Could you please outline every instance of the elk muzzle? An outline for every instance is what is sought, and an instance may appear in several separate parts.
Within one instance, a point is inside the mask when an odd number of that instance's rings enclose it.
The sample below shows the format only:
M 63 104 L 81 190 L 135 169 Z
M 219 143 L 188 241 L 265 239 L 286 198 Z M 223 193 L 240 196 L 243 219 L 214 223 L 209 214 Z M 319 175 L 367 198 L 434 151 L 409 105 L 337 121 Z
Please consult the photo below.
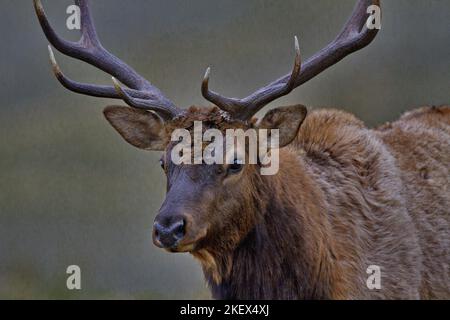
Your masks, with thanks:
M 168 249 L 175 249 L 179 243 L 184 237 L 186 232 L 186 219 L 183 215 L 171 216 L 162 216 L 158 215 L 158 216 L 155 220 L 153 228 L 153 240 L 155 245 L 161 248 Z
M 207 235 L 207 226 L 202 227 L 193 221 L 193 216 L 189 214 L 175 214 L 159 213 L 155 219 L 153 227 L 153 241 L 156 246 L 167 250 L 171 252 L 191 252 L 195 250 L 198 243 L 201 240 Z

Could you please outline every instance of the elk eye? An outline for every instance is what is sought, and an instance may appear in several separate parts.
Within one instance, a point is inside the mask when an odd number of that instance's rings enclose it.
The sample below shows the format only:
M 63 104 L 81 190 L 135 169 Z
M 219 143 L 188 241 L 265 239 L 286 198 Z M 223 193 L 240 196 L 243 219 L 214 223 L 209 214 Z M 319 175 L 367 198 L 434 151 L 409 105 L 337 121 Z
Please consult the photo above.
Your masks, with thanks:
M 243 167 L 242 161 L 235 158 L 233 163 L 229 165 L 228 170 L 231 173 L 237 173 L 241 171 Z

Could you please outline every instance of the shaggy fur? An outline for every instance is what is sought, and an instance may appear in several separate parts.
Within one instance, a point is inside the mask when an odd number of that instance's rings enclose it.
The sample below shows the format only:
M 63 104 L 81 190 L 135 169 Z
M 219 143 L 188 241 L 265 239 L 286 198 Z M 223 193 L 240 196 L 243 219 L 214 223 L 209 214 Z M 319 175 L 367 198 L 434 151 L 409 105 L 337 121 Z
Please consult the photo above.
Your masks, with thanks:
M 155 114 L 122 107 L 110 107 L 105 110 L 106 117 L 128 142 L 141 148 L 165 151 L 162 161 L 168 179 L 167 196 L 156 219 L 158 223 L 169 224 L 174 218 L 183 216 L 185 220 L 185 235 L 177 245 L 166 250 L 177 252 L 189 252 L 200 261 L 214 298 L 231 299 L 450 299 L 450 171 L 450 106 L 425 107 L 406 114 L 396 122 L 371 130 L 352 115 L 338 110 L 316 110 L 307 115 L 303 105 L 273 109 L 260 121 L 245 122 L 234 120 L 218 108 L 191 108 L 184 115 L 163 124 Z M 204 128 L 217 128 L 223 132 L 229 128 L 267 128 L 279 126 L 287 145 L 280 150 L 280 170 L 276 175 L 266 176 L 260 174 L 258 165 L 245 164 L 239 173 L 228 174 L 225 165 L 174 165 L 170 159 L 173 143 L 168 143 L 171 132 L 178 127 L 192 130 L 194 121 L 202 121 Z M 381 289 L 369 289 L 367 269 L 371 264 L 381 267 Z
M 450 107 L 423 108 L 405 115 L 398 121 L 370 131 L 355 116 L 336 110 L 321 110 L 310 113 L 301 127 L 296 140 L 281 151 L 280 172 L 273 176 L 260 176 L 254 173 L 247 192 L 238 196 L 240 204 L 239 212 L 232 213 L 237 217 L 211 236 L 204 239 L 199 249 L 192 252 L 201 262 L 215 298 L 236 299 L 437 299 L 450 298 L 449 262 L 450 258 L 450 192 Z M 369 265 L 381 266 L 381 290 L 369 290 L 366 285 L 367 275 L 366 270 Z

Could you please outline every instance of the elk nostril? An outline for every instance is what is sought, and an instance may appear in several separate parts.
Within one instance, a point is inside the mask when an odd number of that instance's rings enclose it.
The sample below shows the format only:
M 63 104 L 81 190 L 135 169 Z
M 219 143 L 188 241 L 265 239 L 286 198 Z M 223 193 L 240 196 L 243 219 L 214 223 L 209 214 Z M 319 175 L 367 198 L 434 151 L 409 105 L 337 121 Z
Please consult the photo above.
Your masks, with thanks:
M 184 219 L 182 219 L 174 224 L 172 228 L 171 227 L 174 236 L 176 239 L 180 239 L 184 237 L 185 233 L 185 223 Z

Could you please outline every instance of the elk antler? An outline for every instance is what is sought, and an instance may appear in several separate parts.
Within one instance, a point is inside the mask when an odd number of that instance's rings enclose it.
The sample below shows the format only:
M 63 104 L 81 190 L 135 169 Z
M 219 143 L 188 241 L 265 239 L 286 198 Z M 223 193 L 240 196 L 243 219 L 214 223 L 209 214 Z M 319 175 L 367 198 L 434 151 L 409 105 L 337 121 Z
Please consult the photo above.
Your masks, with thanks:
M 229 113 L 235 118 L 243 120 L 249 119 L 267 104 L 289 93 L 295 88 L 308 81 L 326 69 L 340 61 L 348 55 L 365 47 L 374 39 L 378 31 L 377 29 L 371 29 L 367 28 L 366 23 L 368 16 L 367 10 L 370 5 L 380 5 L 380 0 L 359 0 L 354 9 L 353 13 L 336 39 L 329 44 L 301 65 L 297 38 L 295 38 L 296 57 L 296 61 L 292 72 L 260 89 L 244 99 L 231 98 L 222 96 L 215 92 L 209 90 L 209 82 L 210 68 L 207 69 L 202 85 L 202 93 L 205 98 L 216 105 L 223 110 Z
M 34 0 L 34 6 L 41 26 L 49 42 L 60 52 L 73 58 L 81 60 L 90 64 L 113 76 L 114 86 L 109 86 L 89 84 L 76 82 L 68 78 L 63 74 L 56 61 L 50 44 L 48 48 L 54 74 L 61 84 L 67 89 L 81 94 L 98 97 L 122 99 L 128 104 L 133 107 L 157 112 L 163 119 L 169 119 L 178 115 L 183 112 L 163 95 L 161 91 L 140 75 L 132 68 L 105 49 L 100 42 L 89 7 L 89 0 L 76 0 L 75 4 L 79 6 L 81 15 L 81 39 L 77 42 L 71 42 L 63 39 L 58 36 L 50 24 L 47 18 L 40 0 Z M 129 88 L 122 88 L 115 78 L 119 80 Z

